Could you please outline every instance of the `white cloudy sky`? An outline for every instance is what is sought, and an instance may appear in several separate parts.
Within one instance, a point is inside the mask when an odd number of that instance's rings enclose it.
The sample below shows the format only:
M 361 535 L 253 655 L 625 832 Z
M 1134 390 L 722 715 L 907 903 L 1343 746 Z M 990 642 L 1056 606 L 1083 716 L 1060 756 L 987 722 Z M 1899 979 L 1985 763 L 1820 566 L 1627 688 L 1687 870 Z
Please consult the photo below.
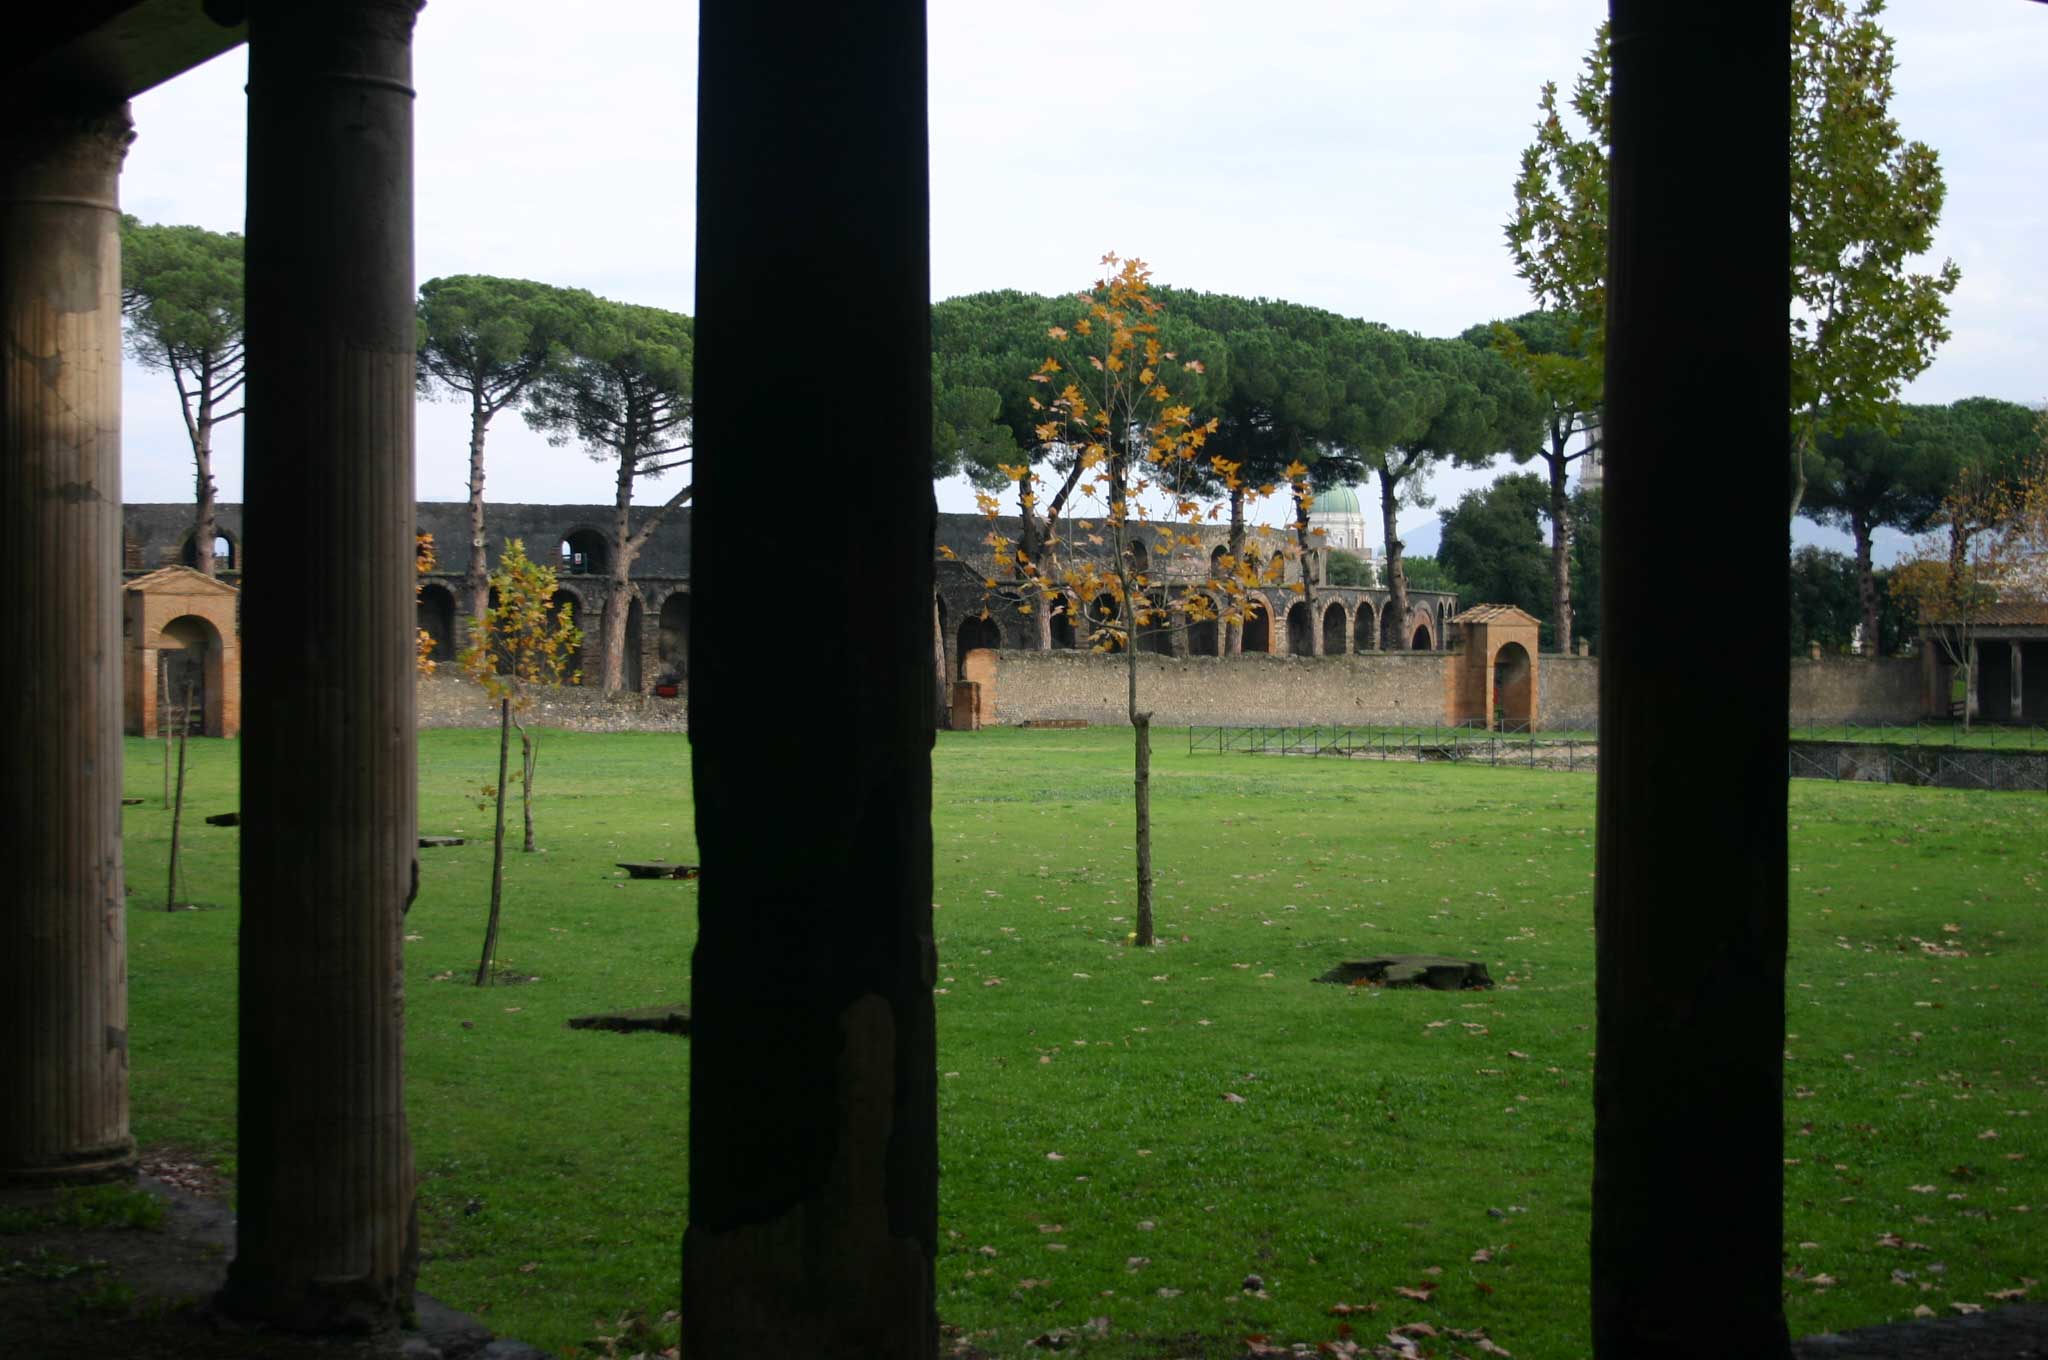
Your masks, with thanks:
M 1605 0 L 1451 0 L 1433 7 L 1379 0 L 1183 0 L 1102 6 L 1087 0 L 1044 0 L 1027 7 L 966 0 L 931 3 L 933 297 L 1006 286 L 1053 293 L 1084 285 L 1106 248 L 1147 258 L 1162 281 L 1206 290 L 1285 297 L 1435 335 L 1528 308 L 1500 236 L 1518 153 L 1528 140 L 1540 83 L 1573 76 Z M 583 7 L 573 22 L 530 0 L 433 0 L 417 27 L 417 278 L 461 272 L 531 277 L 642 303 L 692 311 L 696 7 L 648 0 Z M 1936 251 L 1961 263 L 1949 344 L 1907 395 L 1928 402 L 1984 394 L 2033 403 L 2048 396 L 2048 252 L 2040 248 L 2048 114 L 2048 7 L 2015 0 L 1895 0 L 1884 20 L 1899 42 L 1897 113 L 1906 132 L 1941 151 L 1949 194 Z M 147 220 L 242 229 L 245 56 L 238 50 L 135 101 L 138 136 L 122 181 L 123 207 Z M 190 459 L 170 382 L 129 366 L 125 400 L 125 498 L 174 501 L 190 495 Z M 553 450 L 508 415 L 491 432 L 489 497 L 499 501 L 605 501 L 611 477 L 573 449 Z M 452 404 L 421 406 L 417 488 L 425 500 L 465 496 L 466 418 Z M 224 499 L 241 497 L 239 423 L 224 430 L 219 478 Z M 1443 505 L 1492 473 L 1441 474 L 1434 485 Z M 1101 53 L 1115 93 L 1073 69 Z M 940 487 L 942 509 L 972 509 L 965 486 Z M 1432 510 L 1413 510 L 1402 529 L 1435 523 Z

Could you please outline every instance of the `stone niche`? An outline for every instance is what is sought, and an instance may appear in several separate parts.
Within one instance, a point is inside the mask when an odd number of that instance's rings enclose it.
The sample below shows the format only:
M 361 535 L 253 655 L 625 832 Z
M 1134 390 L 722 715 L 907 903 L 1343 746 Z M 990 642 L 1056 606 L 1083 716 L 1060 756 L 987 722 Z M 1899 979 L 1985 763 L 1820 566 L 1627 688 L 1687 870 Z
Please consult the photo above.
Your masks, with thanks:
M 1518 607 L 1486 603 L 1467 610 L 1451 620 L 1461 628 L 1462 649 L 1447 673 L 1449 719 L 1454 723 L 1474 722 L 1490 730 L 1533 731 L 1537 727 L 1539 621 Z
M 191 696 L 191 733 L 215 737 L 236 737 L 240 726 L 240 668 L 236 589 L 185 566 L 168 566 L 127 583 L 123 592 L 125 730 L 132 735 L 157 737 Z

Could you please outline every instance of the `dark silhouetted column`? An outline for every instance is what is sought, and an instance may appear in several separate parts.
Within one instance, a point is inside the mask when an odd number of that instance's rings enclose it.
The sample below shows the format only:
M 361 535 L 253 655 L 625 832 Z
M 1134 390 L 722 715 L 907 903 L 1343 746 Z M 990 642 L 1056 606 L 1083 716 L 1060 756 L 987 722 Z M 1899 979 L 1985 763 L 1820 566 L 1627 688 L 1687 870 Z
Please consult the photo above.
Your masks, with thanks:
M 935 1352 L 936 1100 L 931 926 L 930 752 L 933 724 L 933 507 L 929 460 L 929 321 L 925 3 L 901 0 L 793 12 L 744 0 L 708 0 L 701 6 L 696 353 L 696 512 L 693 518 L 692 733 L 698 838 L 704 871 L 693 979 L 689 1224 L 683 1247 L 683 1348 L 697 1360 L 796 1354 L 929 1360 Z M 818 585 L 803 664 L 762 667 L 739 649 L 693 643 L 756 628 L 763 438 L 774 430 L 799 464 L 775 475 L 834 486 L 846 532 L 791 541 L 784 568 Z M 838 736 L 821 744 L 809 719 L 828 704 Z M 806 349 L 791 322 L 801 316 L 803 334 L 846 336 L 846 343 Z
M 116 1171 L 133 1163 L 128 1121 L 125 920 L 121 834 L 121 264 L 116 180 L 132 133 L 126 106 L 73 116 L 51 112 L 0 131 L 0 534 L 10 565 L 6 679 L 0 690 L 0 820 L 9 882 L 0 917 L 0 1177 L 88 1176 Z
M 1782 1062 L 1786 929 L 1787 556 L 1789 6 L 1786 0 L 1720 6 L 1613 0 L 1612 194 L 1604 436 L 1605 497 L 1597 879 L 1598 1022 L 1592 1271 L 1595 1353 L 1604 1357 L 1785 1356 L 1789 1347 L 1780 1299 Z M 1706 647 L 1687 612 L 1671 608 L 1670 586 L 1710 559 L 1723 574 L 1716 584 L 1750 608 Z M 1708 471 L 1731 493 L 1702 509 L 1698 481 Z
M 298 1329 L 339 1330 L 385 1325 L 411 1304 L 414 1175 L 403 1100 L 402 924 L 415 857 L 414 584 L 414 326 L 410 0 L 346 0 L 305 6 L 276 0 L 251 5 L 247 258 L 246 536 L 261 564 L 245 576 L 238 1234 L 224 1301 L 234 1311 Z

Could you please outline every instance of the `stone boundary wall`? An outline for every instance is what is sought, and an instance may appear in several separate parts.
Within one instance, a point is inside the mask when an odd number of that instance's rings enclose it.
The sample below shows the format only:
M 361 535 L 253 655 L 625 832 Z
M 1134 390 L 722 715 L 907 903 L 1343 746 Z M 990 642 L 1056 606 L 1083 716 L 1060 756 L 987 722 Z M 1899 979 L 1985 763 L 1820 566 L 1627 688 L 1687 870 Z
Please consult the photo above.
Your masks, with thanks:
M 1925 715 L 1922 661 L 1917 658 L 1824 657 L 1792 660 L 1790 716 L 1795 720 L 1883 722 L 1913 722 Z
M 607 694 L 596 688 L 569 686 L 540 690 L 525 720 L 543 727 L 583 731 L 688 731 L 687 703 L 681 699 L 666 699 L 625 691 Z M 419 728 L 497 728 L 500 708 L 478 684 L 459 675 L 443 673 L 417 680 L 418 722 Z
M 1597 730 L 1599 703 L 1599 662 L 1597 658 L 1556 653 L 1543 653 L 1538 660 L 1537 726 L 1539 730 Z
M 1445 721 L 1447 652 L 1371 654 L 1316 658 L 1254 654 L 1228 658 L 1139 655 L 1139 702 L 1162 725 L 1224 725 L 1251 722 L 1429 725 Z M 1128 721 L 1125 657 L 1073 651 L 1004 651 L 999 653 L 995 681 L 995 721 L 1003 726 L 1050 719 L 1083 719 L 1093 724 L 1122 725 Z
M 1904 784 L 1925 787 L 2040 792 L 2048 789 L 2048 752 L 1961 748 L 1938 744 L 1924 745 L 1811 741 L 1792 741 L 1789 754 L 1790 777 Z
M 1456 663 L 1457 653 L 1368 653 L 1316 658 L 1253 654 L 1229 658 L 1140 656 L 1140 701 L 1161 725 L 1318 724 L 1390 724 L 1425 726 L 1445 722 L 1448 667 Z M 1002 650 L 998 655 L 993 720 L 1001 726 L 1046 719 L 1081 719 L 1098 724 L 1121 725 L 1127 721 L 1124 657 L 1087 652 Z M 1789 720 L 1915 721 L 1921 714 L 1921 673 L 1918 659 L 1825 658 L 1792 660 Z M 1599 659 L 1545 652 L 1539 659 L 1538 729 L 1598 728 Z

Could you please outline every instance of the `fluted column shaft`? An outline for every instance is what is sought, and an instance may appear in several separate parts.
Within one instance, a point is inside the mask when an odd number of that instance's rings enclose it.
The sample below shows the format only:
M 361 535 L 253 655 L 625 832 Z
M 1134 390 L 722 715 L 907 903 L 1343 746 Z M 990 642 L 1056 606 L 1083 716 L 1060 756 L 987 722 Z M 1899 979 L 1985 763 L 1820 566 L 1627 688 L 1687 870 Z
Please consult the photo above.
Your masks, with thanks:
M 9 650 L 0 702 L 0 821 L 9 883 L 0 917 L 0 1177 L 105 1174 L 133 1163 L 128 1125 L 125 931 L 120 814 L 122 762 L 120 401 L 121 265 L 116 181 L 132 132 L 126 106 L 85 116 L 48 115 L 0 133 L 0 531 L 11 565 L 3 627 Z
M 247 291 L 246 526 L 266 565 L 245 578 L 238 1240 L 224 1299 L 231 1310 L 294 1328 L 328 1330 L 384 1325 L 409 1307 L 415 1248 L 414 1175 L 404 1107 L 402 925 L 415 858 L 413 369 L 411 0 L 356 0 L 305 6 L 274 0 L 250 5 Z
M 696 376 L 696 502 L 690 678 L 697 831 L 705 867 L 692 985 L 689 1225 L 683 1247 L 683 1352 L 694 1360 L 791 1355 L 929 1360 L 938 1346 L 933 1290 L 937 1176 L 935 1039 L 932 991 L 930 757 L 934 717 L 933 506 L 929 467 L 930 373 L 924 0 L 885 0 L 792 13 L 746 0 L 705 0 L 700 9 Z M 797 477 L 832 481 L 860 532 L 790 544 L 792 573 L 821 583 L 810 618 L 816 644 L 805 667 L 762 667 L 718 645 L 694 646 L 754 626 L 744 601 L 759 542 L 757 449 L 763 429 L 793 425 L 808 432 L 790 451 Z M 786 348 L 788 316 L 862 336 L 858 363 L 762 364 L 761 356 Z M 804 711 L 820 691 L 834 695 L 850 738 L 825 750 L 797 728 L 758 717 Z
M 1736 1334 L 1746 1357 L 1785 1357 L 1790 1348 L 1782 1305 L 1782 1064 L 1787 926 L 1786 717 L 1788 524 L 1782 498 L 1789 385 L 1789 162 L 1790 4 L 1785 0 L 1716 5 L 1612 0 L 1612 154 L 1604 417 L 1604 516 L 1596 891 L 1597 1050 L 1591 1259 L 1594 1354 L 1603 1359 L 1721 1357 Z M 1670 607 L 1667 583 L 1707 556 L 1724 566 L 1719 585 L 1758 606 L 1702 649 L 1694 623 Z M 1702 509 L 1696 480 L 1707 465 L 1758 492 Z M 1732 447 L 1714 427 L 1781 432 Z M 1693 733 L 1715 732 L 1712 759 L 1702 759 Z M 1687 1224 L 1685 1249 L 1669 1250 L 1671 1224 Z M 1674 416 L 1712 408 L 1716 423 Z

